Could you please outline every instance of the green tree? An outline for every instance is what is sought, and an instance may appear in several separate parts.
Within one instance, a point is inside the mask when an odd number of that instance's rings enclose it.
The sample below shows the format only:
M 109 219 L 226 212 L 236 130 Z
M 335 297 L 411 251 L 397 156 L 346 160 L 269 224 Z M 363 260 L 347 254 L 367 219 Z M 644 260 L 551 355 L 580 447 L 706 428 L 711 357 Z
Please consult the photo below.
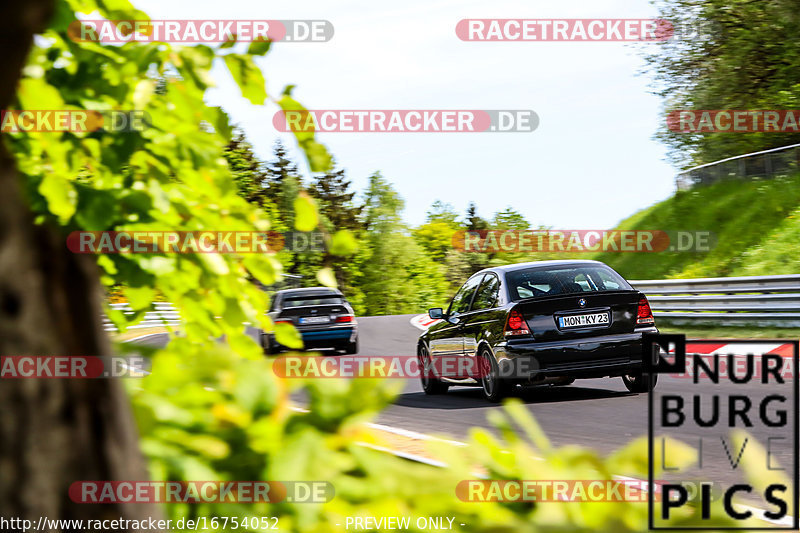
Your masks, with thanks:
M 449 251 L 453 249 L 453 237 L 460 228 L 457 214 L 451 205 L 436 199 L 427 213 L 426 223 L 414 229 L 412 233 L 418 244 L 422 246 L 428 254 L 434 261 L 442 263 Z
M 269 195 L 268 180 L 265 163 L 258 158 L 254 152 L 251 144 L 243 131 L 238 130 L 224 149 L 224 156 L 230 169 L 239 195 L 252 204 L 257 206 L 270 222 L 270 231 L 276 233 L 283 233 L 289 229 L 281 217 L 279 210 Z M 277 260 L 290 272 L 294 270 L 294 254 L 284 246 L 276 255 Z
M 427 213 L 426 218 L 427 222 L 442 222 L 455 227 L 459 226 L 459 216 L 451 204 L 436 199 Z
M 708 110 L 721 109 L 797 109 L 800 104 L 800 86 L 796 74 L 800 66 L 796 43 L 800 30 L 797 0 L 657 0 L 660 17 L 671 22 L 678 29 L 678 37 L 658 44 L 648 43 L 646 55 L 655 90 L 663 99 L 665 112 L 680 109 Z M 690 134 L 670 131 L 664 119 L 657 135 L 669 148 L 670 161 L 683 168 L 736 155 L 800 142 L 800 132 L 786 133 L 706 133 Z
M 267 192 L 268 181 L 264 163 L 255 154 L 243 131 L 237 130 L 225 148 L 224 155 L 227 161 L 238 190 L 238 194 L 250 202 L 263 207 L 270 201 Z
M 346 177 L 345 169 L 338 169 L 314 176 L 308 192 L 317 202 L 322 225 L 328 232 L 340 231 L 344 230 L 350 237 L 355 238 L 363 228 L 363 222 L 361 218 L 363 206 L 357 205 L 355 198 L 357 192 L 351 189 L 351 183 Z M 349 296 L 353 294 L 355 289 L 353 282 L 356 270 L 351 258 L 347 256 L 340 256 L 333 253 L 326 253 L 321 256 L 318 267 L 323 266 L 333 269 L 338 286 Z M 329 247 L 334 243 L 330 242 Z
M 477 206 L 474 202 L 470 202 L 467 210 L 465 219 L 466 223 L 465 229 L 468 231 L 476 231 L 488 229 L 489 223 L 478 215 L 477 210 Z
M 459 279 L 464 280 L 466 276 L 490 266 L 490 258 L 489 254 L 475 251 L 467 252 L 456 251 L 447 258 L 447 262 L 448 277 L 452 276 L 456 273 L 459 273 Z M 464 230 L 467 232 L 478 232 L 488 230 L 490 226 L 489 222 L 478 215 L 477 206 L 474 202 L 470 202 L 465 217 L 465 223 Z M 456 281 L 456 285 L 461 284 Z
M 273 159 L 266 164 L 265 175 L 266 195 L 268 199 L 276 205 L 282 221 L 290 228 L 294 229 L 294 201 L 303 187 L 302 180 L 296 164 L 289 158 L 288 152 L 279 139 L 275 144 L 273 151 Z
M 453 249 L 453 237 L 460 228 L 456 225 L 451 224 L 444 221 L 428 222 L 414 229 L 412 233 L 418 244 L 423 247 L 429 256 L 436 262 L 442 262 L 449 251 Z
M 356 192 L 351 189 L 351 183 L 346 177 L 344 168 L 324 173 L 314 177 L 308 192 L 317 200 L 320 214 L 328 221 L 331 229 L 348 229 L 354 231 L 362 229 L 361 215 L 363 207 L 356 204 L 354 200 Z
M 358 284 L 364 295 L 363 310 L 368 314 L 391 314 L 421 312 L 434 303 L 439 304 L 446 296 L 448 289 L 440 266 L 432 260 L 408 233 L 401 216 L 404 201 L 385 178 L 377 173 L 370 177 L 365 196 L 365 247 L 368 252 L 360 258 Z
M 522 230 L 529 229 L 530 225 L 523 215 L 509 206 L 502 210 L 495 213 L 491 225 L 492 229 L 501 230 Z

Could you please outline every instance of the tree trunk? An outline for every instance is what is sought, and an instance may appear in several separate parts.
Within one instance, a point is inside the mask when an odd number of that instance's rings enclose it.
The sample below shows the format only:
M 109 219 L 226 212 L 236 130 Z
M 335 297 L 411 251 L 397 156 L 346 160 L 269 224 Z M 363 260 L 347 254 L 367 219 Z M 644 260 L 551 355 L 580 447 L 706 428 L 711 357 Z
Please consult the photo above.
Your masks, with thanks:
M 125 392 L 118 379 L 0 379 L 0 517 L 29 519 L 36 523 L 41 516 L 51 519 L 124 518 L 139 520 L 151 516 L 159 518 L 158 509 L 153 504 L 79 504 L 71 501 L 67 492 L 72 482 L 84 480 L 147 480 L 146 464 L 138 448 L 138 435 Z M 21 194 L 20 176 L 4 145 L 0 143 L 0 336 L 0 355 L 109 355 L 111 348 L 101 323 L 101 293 L 97 268 L 91 256 L 75 255 L 67 250 L 64 237 L 54 228 L 35 225 Z M 0 109 L 7 109 L 13 100 L 16 86 L 35 33 L 42 31 L 53 9 L 51 0 L 4 1 L 0 7 L 0 49 L 4 54 L 0 66 Z

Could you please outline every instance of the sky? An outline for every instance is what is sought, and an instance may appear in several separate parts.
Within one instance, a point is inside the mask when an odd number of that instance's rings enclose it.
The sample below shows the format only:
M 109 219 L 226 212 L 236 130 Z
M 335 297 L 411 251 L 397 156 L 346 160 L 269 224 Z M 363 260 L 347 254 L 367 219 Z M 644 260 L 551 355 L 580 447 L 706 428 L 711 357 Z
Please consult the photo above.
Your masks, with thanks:
M 407 0 L 401 3 L 309 0 L 290 2 L 242 0 L 134 0 L 134 4 L 155 19 L 326 19 L 334 25 L 334 37 L 326 43 L 275 43 L 269 53 L 256 61 L 265 75 L 269 95 L 278 98 L 287 84 L 296 85 L 293 96 L 309 109 L 533 109 L 541 121 L 534 132 L 494 133 L 318 133 L 318 140 L 326 145 L 357 190 L 362 192 L 370 175 L 379 170 L 405 200 L 404 220 L 413 225 L 421 224 L 434 200 L 446 201 L 462 214 L 473 200 L 484 219 L 509 206 L 522 213 L 532 226 L 544 225 L 560 229 L 606 229 L 635 212 L 673 194 L 675 170 L 665 160 L 666 148 L 652 138 L 663 118 L 660 99 L 650 93 L 641 48 L 655 45 L 610 42 L 465 42 L 456 37 L 456 22 L 466 18 L 656 18 L 656 9 L 644 0 L 582 0 L 560 3 L 541 0 L 480 2 L 467 0 Z M 260 159 L 271 159 L 274 142 L 280 138 L 298 162 L 303 159 L 291 134 L 279 132 L 271 124 L 277 105 L 254 106 L 244 99 L 222 63 L 213 72 L 218 85 L 207 93 L 207 103 L 222 106 L 245 132 Z M 304 163 L 300 169 L 307 179 L 311 174 Z

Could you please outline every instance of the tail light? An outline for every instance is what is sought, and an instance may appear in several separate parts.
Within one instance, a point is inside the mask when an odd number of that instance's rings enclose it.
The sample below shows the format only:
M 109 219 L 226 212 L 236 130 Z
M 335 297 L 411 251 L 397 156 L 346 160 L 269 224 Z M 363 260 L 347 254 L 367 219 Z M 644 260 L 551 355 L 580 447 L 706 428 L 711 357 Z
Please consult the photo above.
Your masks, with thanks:
M 352 315 L 344 315 L 342 316 L 338 316 L 335 318 L 335 322 L 338 323 L 349 323 L 354 321 L 354 316 Z
M 504 336 L 531 335 L 527 324 L 521 312 L 517 309 L 512 309 L 508 315 L 504 331 Z
M 639 301 L 638 305 L 637 314 L 637 318 L 636 325 L 654 325 L 654 317 L 650 306 L 648 301 L 646 297 L 642 296 Z
M 274 322 L 276 324 L 281 324 L 279 323 L 286 324 L 293 324 L 293 322 L 291 319 L 283 318 L 281 319 L 275 319 Z

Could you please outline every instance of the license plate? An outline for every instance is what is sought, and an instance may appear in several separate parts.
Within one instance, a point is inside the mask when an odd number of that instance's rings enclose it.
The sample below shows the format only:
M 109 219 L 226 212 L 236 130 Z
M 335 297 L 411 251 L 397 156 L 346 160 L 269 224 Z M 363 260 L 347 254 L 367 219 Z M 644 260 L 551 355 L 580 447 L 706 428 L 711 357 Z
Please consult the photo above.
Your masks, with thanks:
M 304 317 L 299 319 L 299 324 L 311 324 L 330 323 L 330 317 L 326 316 L 317 316 L 315 317 Z
M 598 313 L 579 315 L 562 316 L 558 318 L 559 328 L 570 328 L 591 326 L 604 325 L 609 324 L 609 313 L 606 312 L 602 313 Z

